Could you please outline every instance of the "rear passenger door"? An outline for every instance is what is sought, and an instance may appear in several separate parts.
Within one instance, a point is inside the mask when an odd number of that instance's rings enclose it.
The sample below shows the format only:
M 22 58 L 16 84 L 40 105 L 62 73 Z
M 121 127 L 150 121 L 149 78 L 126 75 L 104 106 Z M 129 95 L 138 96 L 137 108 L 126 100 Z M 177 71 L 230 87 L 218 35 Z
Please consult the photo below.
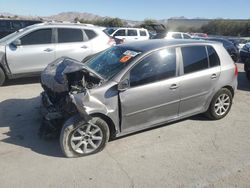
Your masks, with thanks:
M 126 42 L 130 42 L 134 41 L 139 40 L 138 34 L 138 30 L 136 29 L 128 29 L 127 32 Z
M 187 116 L 198 113 L 203 111 L 208 102 L 211 97 L 211 95 L 214 91 L 213 90 L 215 84 L 218 79 L 220 71 L 220 67 L 217 58 L 214 53 L 216 53 L 212 47 L 200 46 L 187 46 L 185 47 L 181 47 L 182 59 L 181 73 L 182 75 L 180 78 L 180 96 L 181 98 L 179 114 L 181 116 Z
M 56 58 L 61 58 L 59 57 L 65 56 L 81 61 L 86 57 L 92 54 L 92 45 L 84 31 L 82 29 L 74 28 L 57 28 L 57 33 L 56 54 Z
M 145 30 L 139 30 L 140 38 L 139 36 L 140 40 L 148 40 L 149 38 L 148 32 Z

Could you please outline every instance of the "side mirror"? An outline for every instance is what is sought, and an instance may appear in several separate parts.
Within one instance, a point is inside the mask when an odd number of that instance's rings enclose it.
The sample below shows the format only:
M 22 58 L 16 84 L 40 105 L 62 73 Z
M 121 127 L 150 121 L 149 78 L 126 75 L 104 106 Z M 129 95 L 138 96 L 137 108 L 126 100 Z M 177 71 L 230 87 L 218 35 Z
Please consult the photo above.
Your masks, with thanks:
M 124 91 L 128 89 L 130 85 L 129 82 L 129 81 L 130 80 L 126 79 L 122 81 L 118 84 L 118 91 Z
M 20 39 L 16 39 L 16 40 L 12 42 L 12 46 L 13 45 L 17 47 L 17 46 L 21 46 L 21 40 Z

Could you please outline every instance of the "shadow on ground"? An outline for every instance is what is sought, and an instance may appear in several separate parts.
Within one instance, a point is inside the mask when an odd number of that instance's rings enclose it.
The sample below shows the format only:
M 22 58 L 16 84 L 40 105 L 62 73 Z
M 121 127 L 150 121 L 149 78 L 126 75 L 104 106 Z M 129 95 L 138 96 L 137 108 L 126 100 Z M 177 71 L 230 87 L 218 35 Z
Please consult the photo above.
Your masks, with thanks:
M 28 84 L 39 83 L 40 81 L 40 77 L 38 76 L 36 77 L 23 78 L 13 79 L 7 80 L 3 87 L 5 86 L 18 85 L 24 85 Z
M 39 105 L 40 103 L 40 96 L 35 98 L 27 99 L 12 99 L 6 100 L 0 103 L 0 128 L 3 128 L 1 132 L 2 133 L 1 137 L 0 142 L 3 142 L 20 146 L 31 149 L 31 150 L 40 154 L 49 156 L 58 157 L 62 157 L 62 153 L 61 153 L 58 139 L 56 140 L 51 140 L 47 141 L 39 138 L 38 133 L 39 128 L 41 124 L 41 118 Z
M 238 90 L 249 91 L 250 91 L 250 81 L 247 79 L 246 74 L 245 72 L 239 72 L 238 75 Z
M 0 132 L 4 135 L 0 135 L 0 141 L 11 144 L 28 148 L 37 153 L 48 156 L 59 157 L 63 157 L 59 144 L 59 140 L 58 139 L 47 141 L 39 138 L 38 133 L 39 128 L 41 124 L 41 118 L 39 104 L 40 106 L 40 96 L 35 98 L 27 99 L 9 99 L 4 101 L 0 103 L 0 128 L 7 128 Z M 245 91 L 250 91 L 250 83 L 247 79 L 244 72 L 239 72 L 238 81 L 238 89 Z M 27 82 L 27 78 L 22 80 L 11 80 L 9 84 L 25 84 L 38 82 L 40 80 L 37 78 L 30 78 L 30 82 Z M 211 121 L 203 115 L 198 115 L 193 117 L 187 118 L 196 121 Z M 129 136 L 135 134 L 141 133 L 152 129 L 145 130 L 135 133 L 128 135 Z M 163 125 L 158 127 L 152 128 L 153 129 L 165 126 L 167 125 Z M 175 123 L 170 123 L 169 126 Z

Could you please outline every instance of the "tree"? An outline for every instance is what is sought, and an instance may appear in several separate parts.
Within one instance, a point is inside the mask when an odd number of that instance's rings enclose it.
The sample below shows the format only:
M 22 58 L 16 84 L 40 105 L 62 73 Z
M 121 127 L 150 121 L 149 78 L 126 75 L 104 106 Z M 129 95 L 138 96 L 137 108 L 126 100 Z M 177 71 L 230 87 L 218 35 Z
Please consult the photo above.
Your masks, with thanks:
M 77 17 L 75 17 L 74 20 L 75 23 L 80 22 L 80 19 Z
M 146 28 L 153 24 L 157 23 L 157 21 L 152 19 L 145 19 L 141 25 L 140 23 L 140 27 Z

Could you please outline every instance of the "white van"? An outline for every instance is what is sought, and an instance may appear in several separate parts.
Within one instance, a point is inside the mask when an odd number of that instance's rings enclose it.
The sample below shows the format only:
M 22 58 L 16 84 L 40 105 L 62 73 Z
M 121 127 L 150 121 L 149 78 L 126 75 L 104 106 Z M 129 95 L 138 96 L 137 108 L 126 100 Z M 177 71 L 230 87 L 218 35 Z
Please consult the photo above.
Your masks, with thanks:
M 124 41 L 125 42 L 140 41 L 144 40 L 148 40 L 149 38 L 149 34 L 147 30 L 148 29 L 140 28 L 116 28 L 111 34 L 110 32 L 110 36 Z

